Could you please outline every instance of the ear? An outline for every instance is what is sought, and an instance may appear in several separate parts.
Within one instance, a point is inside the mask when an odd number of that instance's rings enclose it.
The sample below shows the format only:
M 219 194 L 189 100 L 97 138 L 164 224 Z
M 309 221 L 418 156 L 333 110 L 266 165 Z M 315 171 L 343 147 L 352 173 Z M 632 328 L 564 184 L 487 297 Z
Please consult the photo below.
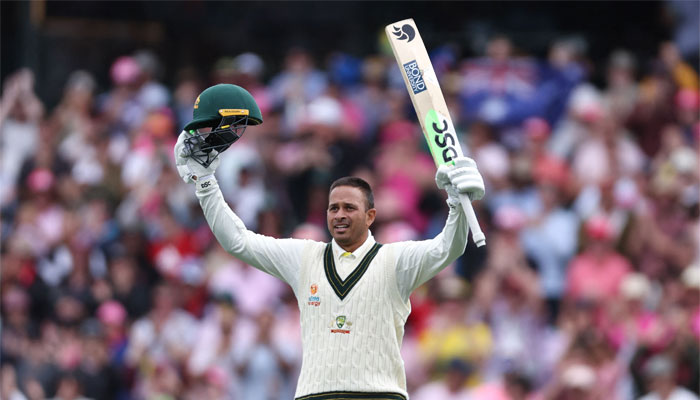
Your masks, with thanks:
M 376 217 L 376 210 L 377 209 L 373 208 L 366 211 L 367 221 L 367 227 L 369 228 L 372 224 L 374 221 Z

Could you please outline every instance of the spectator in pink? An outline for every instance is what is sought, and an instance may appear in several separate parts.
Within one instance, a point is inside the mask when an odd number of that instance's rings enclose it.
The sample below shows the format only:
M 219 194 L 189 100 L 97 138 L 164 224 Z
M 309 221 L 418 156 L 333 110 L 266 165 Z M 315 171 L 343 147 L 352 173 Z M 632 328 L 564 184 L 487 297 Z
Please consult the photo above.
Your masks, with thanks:
M 113 364 L 120 367 L 123 366 L 125 353 L 127 346 L 126 326 L 127 312 L 122 304 L 112 299 L 101 304 L 97 309 L 96 314 L 104 329 L 104 340 L 107 346 L 112 365 Z
M 567 276 L 567 295 L 574 300 L 583 300 L 604 301 L 613 299 L 617 296 L 621 282 L 631 270 L 631 266 L 628 260 L 626 259 L 613 248 L 611 240 L 613 236 L 611 224 L 607 219 L 595 217 L 589 220 L 584 226 L 587 242 L 583 253 L 575 257 L 570 264 Z
M 689 313 L 686 327 L 692 334 L 696 340 L 700 340 L 700 265 L 694 264 L 685 268 L 681 277 L 683 283 L 685 287 L 684 299 L 683 300 L 684 309 Z
M 646 305 L 652 296 L 652 289 L 650 281 L 644 274 L 634 272 L 626 275 L 620 286 L 620 301 L 613 304 L 606 310 L 612 320 L 607 330 L 608 340 L 619 349 L 632 343 L 654 349 L 662 349 L 670 343 L 674 334 L 665 320 L 657 311 Z

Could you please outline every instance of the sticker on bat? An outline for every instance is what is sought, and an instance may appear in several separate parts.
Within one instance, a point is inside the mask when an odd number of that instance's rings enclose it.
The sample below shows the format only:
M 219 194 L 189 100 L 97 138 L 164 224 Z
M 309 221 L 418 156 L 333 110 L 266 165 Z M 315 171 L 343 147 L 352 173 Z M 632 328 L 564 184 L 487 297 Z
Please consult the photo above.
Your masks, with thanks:
M 427 139 L 431 153 L 437 165 L 449 164 L 454 162 L 453 159 L 459 156 L 456 131 L 449 118 L 442 115 L 432 108 L 426 115 L 425 120 L 425 124 Z
M 440 86 L 435 72 L 432 66 L 433 65 L 428 65 L 423 72 L 423 76 L 424 80 L 429 82 L 433 84 L 438 87 Z
M 393 26 L 393 33 L 397 38 L 397 40 L 407 40 L 407 42 L 411 42 L 415 36 L 415 30 L 410 24 L 405 24 L 401 27 Z
M 423 79 L 422 73 L 416 61 L 417 60 L 413 60 L 403 64 L 403 68 L 411 88 L 414 94 L 417 94 L 426 90 L 426 85 Z

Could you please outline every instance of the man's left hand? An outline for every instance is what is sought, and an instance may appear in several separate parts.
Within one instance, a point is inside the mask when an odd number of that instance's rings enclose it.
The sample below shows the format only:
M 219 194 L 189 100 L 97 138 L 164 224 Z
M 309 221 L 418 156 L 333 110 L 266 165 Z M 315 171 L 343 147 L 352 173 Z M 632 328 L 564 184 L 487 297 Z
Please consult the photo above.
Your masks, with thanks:
M 471 201 L 480 200 L 485 195 L 485 188 L 483 179 L 477 168 L 476 163 L 473 159 L 466 157 L 457 157 L 454 165 L 443 165 L 439 167 L 436 176 L 436 180 L 438 187 L 446 189 L 449 195 L 453 195 L 452 190 L 457 194 L 466 194 Z M 447 188 L 449 184 L 452 188 Z

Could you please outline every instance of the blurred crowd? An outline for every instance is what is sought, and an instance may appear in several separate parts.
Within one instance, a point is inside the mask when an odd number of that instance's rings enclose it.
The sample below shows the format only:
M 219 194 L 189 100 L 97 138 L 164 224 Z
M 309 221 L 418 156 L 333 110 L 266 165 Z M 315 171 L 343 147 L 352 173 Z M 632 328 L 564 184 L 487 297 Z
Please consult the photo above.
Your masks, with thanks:
M 226 254 L 212 236 L 191 187 L 182 183 L 174 167 L 173 146 L 182 126 L 191 119 L 193 102 L 203 89 L 215 83 L 235 83 L 251 91 L 261 108 L 265 123 L 247 128 L 243 138 L 223 154 L 217 177 L 226 200 L 251 230 L 274 237 L 293 237 L 329 241 L 324 217 L 329 183 L 341 176 L 358 175 L 373 185 L 378 213 L 372 232 L 380 243 L 431 238 L 441 231 L 447 214 L 446 196 L 435 187 L 433 165 L 395 60 L 385 48 L 362 58 L 335 52 L 318 61 L 302 48 L 290 49 L 278 71 L 253 52 L 219 59 L 205 77 L 188 66 L 171 72 L 173 83 L 162 83 L 163 67 L 153 52 L 142 50 L 119 57 L 110 65 L 111 84 L 102 88 L 89 71 L 77 70 L 67 77 L 61 103 L 48 110 L 34 92 L 32 70 L 22 69 L 9 76 L 3 86 L 0 121 L 2 234 L 0 396 L 4 399 L 292 399 L 301 360 L 297 302 L 288 286 Z M 557 38 L 544 60 L 525 54 L 507 36 L 493 36 L 480 57 L 463 58 L 449 45 L 430 54 L 466 154 L 475 159 L 486 182 L 487 196 L 474 205 L 488 240 L 485 252 L 470 244 L 463 257 L 415 292 L 402 350 L 412 400 L 523 399 L 562 400 L 697 399 L 700 373 L 700 269 L 698 253 L 698 141 L 700 137 L 700 97 L 697 66 L 690 66 L 672 42 L 660 42 L 655 57 L 641 59 L 624 49 L 615 50 L 598 66 L 587 58 L 585 40 Z

